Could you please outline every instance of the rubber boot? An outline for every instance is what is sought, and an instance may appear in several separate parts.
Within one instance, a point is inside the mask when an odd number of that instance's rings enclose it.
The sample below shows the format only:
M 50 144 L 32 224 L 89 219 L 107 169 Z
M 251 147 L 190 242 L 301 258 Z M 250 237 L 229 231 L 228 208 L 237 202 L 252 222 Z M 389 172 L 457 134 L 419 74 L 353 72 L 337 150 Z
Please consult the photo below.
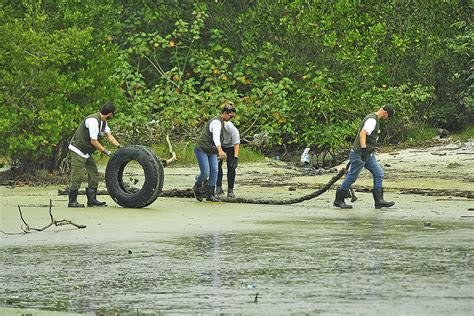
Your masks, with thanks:
M 335 200 L 333 204 L 334 206 L 345 209 L 351 209 L 352 207 L 352 205 L 347 205 L 344 200 L 346 198 L 348 191 L 348 190 L 339 189 L 336 191 L 336 195 Z
M 68 207 L 75 208 L 80 208 L 84 207 L 84 204 L 79 204 L 77 201 L 78 190 L 77 189 L 75 190 L 70 190 L 69 193 L 69 198 Z
M 225 194 L 224 190 L 223 192 L 222 186 L 217 186 L 216 189 L 215 193 L 217 196 Z
M 196 181 L 194 185 L 192 188 L 193 193 L 195 198 L 199 201 L 202 201 L 203 199 L 202 193 L 201 190 L 201 185 L 199 185 Z
M 206 200 L 212 202 L 221 202 L 220 199 L 216 198 L 214 194 L 215 187 L 213 186 L 208 186 L 207 189 L 206 196 Z
M 233 188 L 231 189 L 232 188 L 228 188 L 228 192 L 227 197 L 230 198 L 234 199 L 235 197 L 235 195 L 233 191 Z
M 375 208 L 378 209 L 382 208 L 383 207 L 390 207 L 394 205 L 396 203 L 385 201 L 383 198 L 383 188 L 381 187 L 379 188 L 374 188 L 373 191 L 373 195 L 375 202 Z
M 96 197 L 97 193 L 97 189 L 86 188 L 87 201 L 87 205 L 88 207 L 99 206 L 106 206 L 106 202 L 102 202 L 97 200 Z

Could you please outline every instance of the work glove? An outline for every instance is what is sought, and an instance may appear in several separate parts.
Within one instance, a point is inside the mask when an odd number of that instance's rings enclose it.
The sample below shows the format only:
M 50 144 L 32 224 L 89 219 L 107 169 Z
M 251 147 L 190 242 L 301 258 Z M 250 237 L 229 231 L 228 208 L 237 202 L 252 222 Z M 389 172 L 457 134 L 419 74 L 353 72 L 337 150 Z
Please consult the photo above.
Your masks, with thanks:
M 361 148 L 361 160 L 364 162 L 366 162 L 367 158 L 367 148 Z
M 114 153 L 106 149 L 105 149 L 103 153 L 109 157 L 110 159 L 114 159 L 116 157 L 116 153 Z
M 237 169 L 238 163 L 238 157 L 234 157 L 234 158 L 230 163 L 230 167 L 234 169 Z

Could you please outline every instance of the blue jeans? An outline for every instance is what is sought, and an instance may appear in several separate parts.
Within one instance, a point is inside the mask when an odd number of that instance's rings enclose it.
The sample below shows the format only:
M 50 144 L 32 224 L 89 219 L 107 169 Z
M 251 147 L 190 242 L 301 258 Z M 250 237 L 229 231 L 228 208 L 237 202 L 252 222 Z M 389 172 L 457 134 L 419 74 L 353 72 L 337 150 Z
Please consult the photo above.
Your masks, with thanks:
M 352 150 L 351 151 L 349 156 L 350 166 L 349 171 L 342 184 L 340 188 L 344 190 L 349 190 L 351 186 L 357 179 L 364 166 L 368 170 L 372 173 L 374 184 L 374 188 L 381 188 L 384 176 L 384 172 L 377 160 L 374 152 L 369 156 L 367 158 L 365 163 L 361 160 L 361 156 Z
M 196 179 L 196 183 L 200 186 L 205 180 L 209 178 L 208 182 L 208 186 L 215 186 L 217 181 L 218 171 L 218 163 L 217 154 L 208 154 L 202 151 L 195 147 L 194 152 L 197 159 L 200 170 L 200 173 Z

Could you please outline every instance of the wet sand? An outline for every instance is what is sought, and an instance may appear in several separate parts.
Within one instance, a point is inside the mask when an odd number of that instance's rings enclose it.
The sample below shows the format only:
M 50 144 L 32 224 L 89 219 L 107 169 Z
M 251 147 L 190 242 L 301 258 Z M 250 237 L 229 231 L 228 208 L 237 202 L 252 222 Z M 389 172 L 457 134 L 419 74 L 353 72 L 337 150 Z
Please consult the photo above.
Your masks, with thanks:
M 80 230 L 71 226 L 51 227 L 42 232 L 10 235 L 0 233 L 1 258 L 0 283 L 0 314 L 13 314 L 25 308 L 72 313 L 150 315 L 162 313 L 331 314 L 471 315 L 474 310 L 474 246 L 474 203 L 472 198 L 449 195 L 455 190 L 473 192 L 472 153 L 458 153 L 472 151 L 472 142 L 458 149 L 431 148 L 421 152 L 410 150 L 379 155 L 381 162 L 386 165 L 386 199 L 396 201 L 395 207 L 375 211 L 371 194 L 362 191 L 371 185 L 370 173 L 365 172 L 355 186 L 359 198 L 350 211 L 333 208 L 334 189 L 315 199 L 298 204 L 281 206 L 198 202 L 192 199 L 160 198 L 146 209 L 126 209 L 117 205 L 107 196 L 99 196 L 110 205 L 104 208 L 68 209 L 66 196 L 57 196 L 58 187 L 32 188 L 0 188 L 0 230 L 9 233 L 20 233 L 22 226 L 17 205 L 21 206 L 24 218 L 31 227 L 42 227 L 49 223 L 48 205 L 51 198 L 55 219 L 68 219 L 88 227 Z M 289 168 L 281 162 L 270 160 L 261 164 L 240 165 L 236 193 L 246 197 L 283 198 L 307 194 L 321 183 L 325 183 L 333 175 L 303 176 L 302 168 Z M 191 187 L 197 167 L 165 168 L 165 189 Z M 429 196 L 414 194 L 401 194 L 402 189 L 424 188 L 440 190 L 446 195 Z M 85 203 L 85 196 L 79 196 L 79 201 Z

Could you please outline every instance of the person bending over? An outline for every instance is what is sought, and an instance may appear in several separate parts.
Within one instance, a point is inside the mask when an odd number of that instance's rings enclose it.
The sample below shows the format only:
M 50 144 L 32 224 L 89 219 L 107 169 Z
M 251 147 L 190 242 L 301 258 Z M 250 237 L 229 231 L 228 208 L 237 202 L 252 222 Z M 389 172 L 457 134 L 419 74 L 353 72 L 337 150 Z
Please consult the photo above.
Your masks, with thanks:
M 207 185 L 204 191 L 207 201 L 216 202 L 221 202 L 218 198 L 215 197 L 215 189 L 218 173 L 218 159 L 225 159 L 226 155 L 222 148 L 222 137 L 223 123 L 231 120 L 236 114 L 235 108 L 232 102 L 226 102 L 223 107 L 220 115 L 209 120 L 202 130 L 196 141 L 194 151 L 199 167 L 200 173 L 196 178 L 196 180 L 192 190 L 196 199 L 199 201 L 203 201 L 203 192 L 201 192 L 201 187 L 207 179 Z
M 68 207 L 84 207 L 84 205 L 77 202 L 78 191 L 81 185 L 83 171 L 86 170 L 88 177 L 88 187 L 86 188 L 87 202 L 87 206 L 91 207 L 96 206 L 106 206 L 106 202 L 101 202 L 96 199 L 98 184 L 98 168 L 91 154 L 98 150 L 113 159 L 115 155 L 105 148 L 98 140 L 105 134 L 110 143 L 120 148 L 120 145 L 111 132 L 107 122 L 114 116 L 116 109 L 114 104 L 110 103 L 105 103 L 99 113 L 91 114 L 84 119 L 78 127 L 68 147 L 70 151 L 71 159 L 71 169 Z
M 378 162 L 376 157 L 375 150 L 377 144 L 378 138 L 380 120 L 386 120 L 394 115 L 394 109 L 392 105 L 385 105 L 377 111 L 369 114 L 364 118 L 359 128 L 357 135 L 353 144 L 349 155 L 350 167 L 348 173 L 339 189 L 336 192 L 336 196 L 333 205 L 345 209 L 353 208 L 344 201 L 352 184 L 356 181 L 360 173 L 364 167 L 372 173 L 373 179 L 373 197 L 375 201 L 375 208 L 379 209 L 383 207 L 391 207 L 396 203 L 385 201 L 383 197 L 383 188 L 382 184 L 384 175 L 384 171 Z

